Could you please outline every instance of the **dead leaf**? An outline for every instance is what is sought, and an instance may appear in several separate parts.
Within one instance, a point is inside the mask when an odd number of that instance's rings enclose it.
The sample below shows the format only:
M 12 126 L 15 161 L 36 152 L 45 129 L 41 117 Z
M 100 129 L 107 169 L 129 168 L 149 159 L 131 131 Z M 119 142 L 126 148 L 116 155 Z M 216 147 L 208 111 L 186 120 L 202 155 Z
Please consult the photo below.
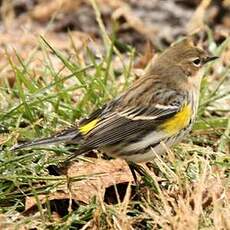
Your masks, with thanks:
M 3 19 L 4 27 L 5 25 L 6 29 L 9 29 L 10 28 L 15 18 L 15 13 L 14 13 L 12 1 L 2 1 L 0 10 L 1 16 L 2 21 Z
M 230 5 L 230 0 L 224 0 L 223 4 L 225 5 L 223 6 L 229 7 Z
M 71 0 L 52 0 L 50 1 L 44 1 L 39 4 L 36 6 L 34 8 L 31 12 L 31 16 L 35 19 L 42 22 L 47 21 L 52 18 L 55 13 L 60 12 L 69 12 L 77 10 L 77 8 L 81 5 L 84 0 L 77 0 L 79 1 Z
M 144 69 L 148 64 L 153 57 L 154 55 L 154 49 L 153 45 L 151 41 L 148 41 L 145 45 L 143 54 L 142 55 L 137 61 L 134 65 L 135 68 L 139 68 Z
M 124 17 L 129 27 L 133 28 L 135 30 L 140 33 L 144 35 L 148 38 L 151 39 L 152 36 L 158 32 L 154 27 L 146 24 L 137 16 L 136 16 L 128 5 L 126 5 L 117 9 L 113 12 L 112 17 L 114 20 L 118 20 L 120 17 Z
M 191 35 L 200 31 L 203 29 L 204 29 L 205 24 L 204 23 L 204 19 L 206 11 L 211 2 L 211 0 L 202 0 L 200 4 L 197 8 L 195 12 L 194 12 L 192 17 L 188 23 L 186 27 L 187 35 Z
M 71 189 L 72 195 L 76 197 L 77 200 L 80 200 L 86 203 L 90 201 L 92 197 L 100 193 L 102 197 L 104 196 L 105 188 L 114 185 L 121 183 L 133 181 L 133 178 L 126 161 L 120 159 L 110 160 L 110 161 L 99 159 L 94 159 L 92 163 L 90 162 L 81 162 L 75 163 L 68 169 L 67 174 L 69 177 L 73 177 L 83 175 L 95 175 L 94 179 L 90 177 L 88 180 L 80 181 L 71 183 Z
M 58 187 L 54 193 L 45 195 L 38 195 L 38 198 L 41 204 L 44 204 L 48 199 L 49 201 L 54 200 L 72 199 L 76 201 L 80 201 L 84 203 L 89 203 L 94 196 L 99 196 L 103 198 L 105 193 L 106 188 L 114 185 L 133 181 L 133 177 L 126 161 L 120 159 L 110 160 L 96 159 L 90 158 L 90 162 L 81 161 L 79 162 L 74 162 L 67 170 L 67 176 L 69 179 L 69 183 Z M 26 202 L 25 208 L 25 212 L 27 213 L 34 208 L 37 203 L 35 197 L 27 197 Z M 78 176 L 83 176 L 88 178 L 78 181 L 72 181 L 70 179 Z

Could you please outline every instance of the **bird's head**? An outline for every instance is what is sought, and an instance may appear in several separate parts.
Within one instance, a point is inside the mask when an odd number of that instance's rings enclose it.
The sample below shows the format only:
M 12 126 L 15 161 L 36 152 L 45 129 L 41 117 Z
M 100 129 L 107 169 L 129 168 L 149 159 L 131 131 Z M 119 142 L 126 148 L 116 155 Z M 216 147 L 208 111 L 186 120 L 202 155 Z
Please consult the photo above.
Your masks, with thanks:
M 185 71 L 188 76 L 194 76 L 199 69 L 204 65 L 209 62 L 218 58 L 218 57 L 214 56 L 210 56 L 207 52 L 200 48 L 196 47 L 193 43 L 191 38 L 187 38 L 183 40 L 175 44 L 174 44 L 169 48 L 162 54 L 161 58 L 173 65 L 175 65 L 179 66 Z
M 186 38 L 181 41 L 174 44 L 167 49 L 157 58 L 153 64 L 153 69 L 152 67 L 153 72 L 158 73 L 164 80 L 168 80 L 174 84 L 178 82 L 197 81 L 194 76 L 197 76 L 197 72 L 207 63 L 219 57 L 214 56 L 210 56 L 207 52 L 200 48 L 194 45 L 191 38 Z

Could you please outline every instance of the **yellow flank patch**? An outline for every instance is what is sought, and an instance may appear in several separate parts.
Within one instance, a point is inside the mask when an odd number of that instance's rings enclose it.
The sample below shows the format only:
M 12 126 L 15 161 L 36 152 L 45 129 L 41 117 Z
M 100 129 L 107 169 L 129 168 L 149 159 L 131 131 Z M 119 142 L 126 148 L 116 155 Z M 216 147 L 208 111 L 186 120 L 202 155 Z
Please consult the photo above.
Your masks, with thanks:
M 191 106 L 189 105 L 184 105 L 181 110 L 173 117 L 168 119 L 162 126 L 163 130 L 170 134 L 174 134 L 178 132 L 182 129 L 186 127 L 188 125 L 191 118 L 192 113 Z
M 100 119 L 95 119 L 90 122 L 86 124 L 79 128 L 80 132 L 85 135 L 86 134 L 96 127 L 97 123 L 99 120 Z

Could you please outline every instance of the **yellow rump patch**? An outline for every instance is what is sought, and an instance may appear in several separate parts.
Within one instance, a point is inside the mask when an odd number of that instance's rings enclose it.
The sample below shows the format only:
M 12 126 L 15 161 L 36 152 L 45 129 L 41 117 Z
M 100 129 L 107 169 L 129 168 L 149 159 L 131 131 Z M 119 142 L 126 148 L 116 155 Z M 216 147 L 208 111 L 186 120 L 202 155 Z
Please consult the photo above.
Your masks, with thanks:
M 95 119 L 79 128 L 80 132 L 85 135 L 86 134 L 96 127 L 97 123 L 99 120 L 100 119 Z
M 167 133 L 174 134 L 178 132 L 182 129 L 186 127 L 188 125 L 191 118 L 192 113 L 191 106 L 189 105 L 185 105 L 175 116 L 167 120 L 162 126 L 163 130 L 167 132 Z

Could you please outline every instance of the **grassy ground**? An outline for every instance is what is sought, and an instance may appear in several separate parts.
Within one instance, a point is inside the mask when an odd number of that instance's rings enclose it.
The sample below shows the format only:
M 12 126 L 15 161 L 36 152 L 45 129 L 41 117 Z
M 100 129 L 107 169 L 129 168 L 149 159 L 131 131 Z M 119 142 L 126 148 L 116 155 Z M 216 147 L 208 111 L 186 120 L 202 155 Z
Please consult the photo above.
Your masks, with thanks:
M 101 24 L 101 29 L 106 49 L 105 55 L 99 61 L 90 50 L 86 50 L 87 58 L 83 59 L 79 57 L 77 49 L 70 55 L 57 50 L 43 38 L 38 39 L 38 48 L 32 51 L 30 57 L 25 60 L 15 51 L 16 60 L 6 55 L 8 61 L 15 76 L 15 82 L 13 87 L 6 81 L 2 84 L 0 94 L 1 100 L 0 104 L 1 108 L 0 116 L 1 126 L 0 179 L 0 229 L 8 229 L 100 229 L 230 229 L 230 178 L 229 135 L 230 129 L 229 108 L 225 101 L 229 96 L 229 67 L 220 63 L 213 63 L 206 67 L 205 77 L 202 84 L 200 108 L 197 120 L 192 133 L 185 141 L 166 154 L 143 168 L 144 172 L 141 183 L 138 187 L 127 185 L 124 199 L 114 204 L 109 203 L 99 197 L 95 197 L 87 204 L 75 201 L 72 205 L 72 210 L 68 212 L 69 200 L 63 200 L 58 204 L 48 200 L 44 204 L 39 201 L 38 194 L 50 194 L 55 191 L 60 183 L 68 184 L 68 179 L 64 176 L 52 176 L 47 169 L 49 165 L 55 165 L 68 156 L 70 149 L 65 146 L 59 146 L 41 149 L 25 150 L 18 152 L 13 152 L 9 150 L 12 145 L 20 141 L 46 136 L 71 124 L 77 119 L 86 115 L 124 90 L 134 78 L 133 65 L 136 56 L 132 48 L 128 49 L 129 60 L 123 61 L 122 71 L 115 69 L 112 63 L 115 57 L 122 59 L 121 55 L 114 45 L 114 39 L 109 40 Z M 229 45 L 229 40 L 225 40 L 221 45 L 217 46 L 209 34 L 209 47 L 214 54 L 222 56 Z M 34 196 L 37 203 L 35 210 L 27 211 L 25 205 L 28 196 Z M 37 68 L 31 64 L 37 52 L 41 52 L 43 56 L 43 65 Z M 57 61 L 62 68 L 55 67 Z M 62 211 L 55 209 L 56 204 Z M 77 176 L 76 180 L 85 180 Z M 81 61 L 88 59 L 88 63 Z

